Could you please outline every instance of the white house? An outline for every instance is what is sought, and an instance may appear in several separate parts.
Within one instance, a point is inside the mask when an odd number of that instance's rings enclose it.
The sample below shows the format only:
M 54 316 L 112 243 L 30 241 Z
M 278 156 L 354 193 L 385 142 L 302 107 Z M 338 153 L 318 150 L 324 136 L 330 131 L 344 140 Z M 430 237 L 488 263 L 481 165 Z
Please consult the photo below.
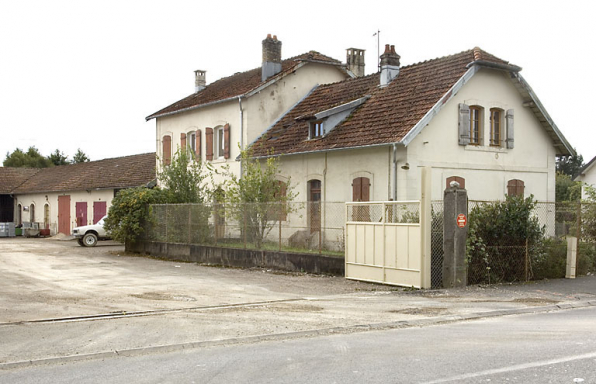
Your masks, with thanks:
M 301 101 L 270 126 L 263 127 L 264 133 L 254 144 L 255 157 L 281 156 L 282 172 L 291 177 L 303 201 L 319 201 L 415 200 L 420 198 L 420 175 L 422 166 L 432 166 L 432 199 L 442 199 L 444 190 L 451 180 L 458 180 L 468 191 L 470 200 L 500 200 L 507 194 L 533 195 L 539 201 L 555 201 L 555 156 L 575 153 L 530 87 L 520 74 L 521 68 L 477 48 L 453 55 L 402 67 L 393 46 L 386 46 L 381 62 L 380 73 L 316 87 Z
M 579 175 L 574 178 L 574 180 L 582 182 L 582 194 L 581 198 L 584 199 L 588 198 L 586 191 L 585 186 L 588 185 L 592 187 L 596 187 L 596 167 L 593 166 L 596 164 L 596 157 L 594 157 L 586 164 L 580 169 Z
M 341 62 L 314 51 L 284 60 L 281 59 L 281 42 L 274 36 L 269 35 L 262 42 L 262 66 L 221 79 L 206 85 L 206 71 L 201 70 L 195 71 L 195 93 L 147 117 L 146 121 L 156 119 L 156 145 L 158 158 L 167 164 L 171 161 L 173 153 L 180 147 L 190 147 L 197 157 L 205 161 L 210 161 L 216 169 L 227 164 L 233 172 L 240 173 L 240 163 L 235 160 L 239 154 L 238 145 L 245 147 L 261 135 L 264 128 L 272 124 L 289 109 L 301 100 L 315 85 L 339 81 L 355 75 L 353 72 L 363 71 L 364 51 L 352 49 L 348 51 L 352 58 L 351 72 Z
M 49 229 L 52 236 L 58 233 L 69 234 L 75 226 L 94 224 L 106 214 L 116 193 L 123 188 L 154 185 L 155 175 L 155 153 L 142 154 L 32 170 L 27 171 L 26 177 L 22 177 L 17 185 L 13 185 L 10 193 L 14 200 L 14 222 L 18 225 L 24 222 L 39 223 L 39 229 Z

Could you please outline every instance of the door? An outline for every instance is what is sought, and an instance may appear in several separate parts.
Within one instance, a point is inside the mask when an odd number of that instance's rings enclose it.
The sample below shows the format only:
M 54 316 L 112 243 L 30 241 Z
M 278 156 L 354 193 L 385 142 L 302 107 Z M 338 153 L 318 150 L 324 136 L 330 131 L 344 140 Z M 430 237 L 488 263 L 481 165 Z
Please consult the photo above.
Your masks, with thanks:
M 321 180 L 310 180 L 308 183 L 309 191 L 308 195 L 309 205 L 309 217 L 310 229 L 311 233 L 315 232 L 320 231 L 321 223 Z
M 104 201 L 93 202 L 93 224 L 96 224 L 100 219 L 106 215 L 107 211 L 107 203 Z
M 70 235 L 70 198 L 69 194 L 64 196 L 58 196 L 58 229 L 59 233 L 64 233 L 62 234 Z
M 75 209 L 76 215 L 76 220 L 77 226 L 82 226 L 87 225 L 87 202 L 77 202 L 76 205 Z

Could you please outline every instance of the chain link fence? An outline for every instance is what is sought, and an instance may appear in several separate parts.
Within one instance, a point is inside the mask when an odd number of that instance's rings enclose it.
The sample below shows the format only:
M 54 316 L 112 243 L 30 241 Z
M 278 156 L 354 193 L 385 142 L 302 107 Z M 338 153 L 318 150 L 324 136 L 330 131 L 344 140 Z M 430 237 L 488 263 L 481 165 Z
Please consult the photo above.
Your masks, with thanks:
M 151 205 L 150 210 L 152 219 L 146 234 L 146 240 L 174 243 L 181 243 L 249 249 L 280 251 L 317 253 L 343 257 L 344 246 L 345 202 L 316 203 L 308 202 L 288 202 L 284 203 L 207 204 L 161 204 Z

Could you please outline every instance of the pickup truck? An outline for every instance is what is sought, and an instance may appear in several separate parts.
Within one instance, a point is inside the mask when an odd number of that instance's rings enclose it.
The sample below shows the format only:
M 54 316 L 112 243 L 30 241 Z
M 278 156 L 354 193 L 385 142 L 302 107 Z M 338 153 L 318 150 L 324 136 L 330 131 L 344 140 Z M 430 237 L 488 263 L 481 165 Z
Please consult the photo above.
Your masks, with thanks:
M 96 245 L 98 240 L 106 240 L 111 239 L 107 233 L 104 228 L 104 224 L 107 214 L 95 224 L 92 225 L 82 226 L 74 228 L 72 234 L 76 238 L 79 245 L 87 247 L 92 247 Z

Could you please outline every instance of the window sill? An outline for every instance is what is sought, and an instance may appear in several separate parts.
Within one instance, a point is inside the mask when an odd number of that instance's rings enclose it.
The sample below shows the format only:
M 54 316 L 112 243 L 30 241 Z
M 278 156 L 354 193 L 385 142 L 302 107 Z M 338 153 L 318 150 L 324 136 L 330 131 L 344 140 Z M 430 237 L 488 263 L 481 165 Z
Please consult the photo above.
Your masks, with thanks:
M 490 146 L 470 145 L 466 145 L 465 148 L 466 151 L 486 152 L 499 153 L 507 153 L 508 151 L 505 147 Z
M 226 161 L 228 160 L 223 157 L 215 159 L 214 159 L 210 162 L 214 164 L 224 163 L 228 162 Z

